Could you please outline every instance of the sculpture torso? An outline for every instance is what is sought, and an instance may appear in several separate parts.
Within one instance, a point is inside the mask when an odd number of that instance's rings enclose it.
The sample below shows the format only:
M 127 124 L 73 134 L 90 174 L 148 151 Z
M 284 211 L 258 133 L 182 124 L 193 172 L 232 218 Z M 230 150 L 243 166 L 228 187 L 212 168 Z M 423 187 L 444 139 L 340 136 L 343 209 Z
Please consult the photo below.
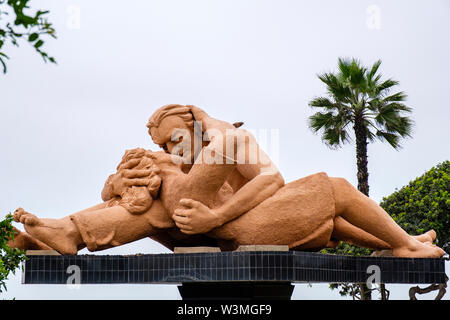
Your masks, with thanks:
M 164 214 L 159 214 L 155 216 L 151 208 L 151 224 L 157 227 L 154 234 L 151 238 L 161 243 L 172 250 L 176 246 L 196 246 L 200 245 L 207 246 L 218 246 L 217 240 L 204 234 L 194 235 L 188 235 L 181 232 L 175 225 L 171 217 L 178 206 L 178 202 L 183 198 L 191 198 L 201 190 L 200 184 L 204 186 L 206 182 L 197 181 L 186 174 L 182 172 L 180 168 L 170 163 L 160 163 L 161 171 L 161 175 L 163 178 L 159 199 L 152 205 L 160 206 L 164 210 Z M 226 180 L 215 195 L 202 200 L 213 208 L 221 205 L 229 199 L 233 193 L 233 189 Z

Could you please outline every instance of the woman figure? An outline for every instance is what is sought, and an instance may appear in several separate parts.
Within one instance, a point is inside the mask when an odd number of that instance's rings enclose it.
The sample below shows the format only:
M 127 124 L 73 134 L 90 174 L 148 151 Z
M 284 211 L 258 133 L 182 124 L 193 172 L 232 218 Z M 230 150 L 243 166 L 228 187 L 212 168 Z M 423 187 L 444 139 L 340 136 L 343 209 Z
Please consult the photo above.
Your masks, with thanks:
M 153 152 L 140 149 L 126 151 L 116 174 L 109 178 L 102 193 L 103 203 L 60 219 L 42 219 L 19 208 L 14 215 L 16 221 L 23 223 L 27 232 L 17 235 L 12 246 L 30 236 L 63 254 L 75 254 L 85 246 L 91 251 L 101 250 L 149 237 L 172 249 L 176 246 L 216 245 L 225 250 L 233 250 L 239 245 L 262 244 L 284 244 L 295 250 L 317 250 L 344 241 L 360 246 L 375 249 L 390 249 L 395 257 L 441 257 L 445 252 L 431 243 L 436 237 L 434 230 L 415 237 L 409 235 L 395 223 L 389 215 L 369 198 L 364 196 L 343 178 L 329 178 L 325 173 L 319 173 L 286 184 L 273 195 L 242 215 L 204 234 L 187 234 L 178 227 L 189 223 L 190 210 L 202 211 L 220 206 L 232 196 L 233 191 L 226 181 L 228 175 L 235 169 L 236 161 L 220 154 L 214 156 L 224 157 L 222 164 L 195 163 L 187 174 L 182 171 L 181 161 L 174 161 L 175 156 L 162 152 Z M 217 147 L 212 140 L 209 145 L 201 150 L 201 154 L 211 154 Z M 140 179 L 139 191 L 130 189 L 130 179 Z M 364 208 L 374 208 L 368 212 Z M 172 219 L 177 215 L 177 223 Z

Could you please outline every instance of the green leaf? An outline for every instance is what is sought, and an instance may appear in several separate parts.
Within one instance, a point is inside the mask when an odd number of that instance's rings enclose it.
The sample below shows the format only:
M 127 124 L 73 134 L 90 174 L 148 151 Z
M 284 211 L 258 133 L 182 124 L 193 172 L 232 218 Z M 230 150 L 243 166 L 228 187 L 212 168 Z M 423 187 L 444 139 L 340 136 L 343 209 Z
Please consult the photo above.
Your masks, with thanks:
M 38 33 L 33 33 L 29 35 L 28 41 L 32 42 L 36 40 L 39 36 Z
M 7 68 L 6 64 L 3 59 L 3 58 L 0 57 L 0 64 L 1 64 L 3 69 L 3 73 L 6 73 L 7 72 Z
M 37 48 L 41 47 L 44 43 L 44 41 L 40 40 L 39 40 L 35 43 L 34 47 Z
M 29 13 L 31 10 L 29 4 L 32 0 L 0 0 L 0 21 L 4 23 L 4 27 L 0 29 L 0 48 L 9 40 L 15 46 L 19 46 L 20 40 L 26 38 L 28 42 L 32 43 L 37 51 L 44 59 L 46 61 L 47 54 L 42 55 L 43 50 L 41 49 L 44 44 L 45 36 L 56 38 L 54 29 L 49 21 L 44 17 L 49 11 L 38 10 L 33 13 Z M 1 60 L 0 63 L 3 67 L 3 71 L 6 72 L 6 65 L 5 60 Z M 9 6 L 10 10 L 6 11 L 5 7 Z

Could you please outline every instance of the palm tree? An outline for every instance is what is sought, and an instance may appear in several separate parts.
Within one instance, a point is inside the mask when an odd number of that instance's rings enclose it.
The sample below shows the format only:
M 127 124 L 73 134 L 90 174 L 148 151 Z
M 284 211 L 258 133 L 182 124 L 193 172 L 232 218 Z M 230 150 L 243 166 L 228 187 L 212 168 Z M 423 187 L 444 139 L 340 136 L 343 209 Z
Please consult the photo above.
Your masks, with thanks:
M 377 73 L 381 63 L 381 59 L 374 63 L 370 70 L 362 66 L 357 59 L 346 59 L 338 58 L 338 65 L 339 69 L 337 73 L 324 73 L 318 76 L 320 80 L 326 84 L 329 97 L 318 97 L 309 102 L 310 107 L 322 109 L 309 118 L 309 126 L 315 132 L 321 132 L 323 141 L 331 148 L 336 148 L 351 141 L 350 127 L 352 126 L 356 143 L 358 190 L 369 197 L 367 149 L 368 142 L 372 142 L 377 138 L 383 141 L 387 141 L 395 150 L 400 148 L 400 138 L 411 137 L 412 121 L 402 113 L 410 113 L 411 109 L 403 104 L 407 97 L 404 92 L 391 93 L 392 88 L 400 83 L 392 79 L 381 81 L 381 75 Z M 358 284 L 361 299 L 371 299 L 371 292 L 364 283 Z M 387 299 L 385 287 L 382 283 L 380 290 L 383 300 Z
M 400 83 L 392 79 L 381 81 L 381 74 L 377 73 L 381 63 L 381 59 L 374 63 L 370 70 L 362 66 L 358 60 L 338 58 L 338 65 L 339 69 L 337 73 L 324 73 L 318 76 L 320 80 L 326 84 L 329 97 L 319 97 L 312 100 L 309 105 L 314 108 L 320 108 L 320 111 L 309 117 L 309 125 L 314 132 L 321 132 L 323 141 L 332 148 L 339 147 L 351 140 L 350 129 L 352 125 L 356 144 L 358 190 L 369 196 L 367 157 L 367 144 L 377 138 L 382 141 L 386 141 L 395 149 L 400 148 L 400 138 L 411 137 L 412 120 L 402 114 L 411 112 L 411 108 L 403 104 L 407 97 L 404 92 L 391 93 L 392 88 Z

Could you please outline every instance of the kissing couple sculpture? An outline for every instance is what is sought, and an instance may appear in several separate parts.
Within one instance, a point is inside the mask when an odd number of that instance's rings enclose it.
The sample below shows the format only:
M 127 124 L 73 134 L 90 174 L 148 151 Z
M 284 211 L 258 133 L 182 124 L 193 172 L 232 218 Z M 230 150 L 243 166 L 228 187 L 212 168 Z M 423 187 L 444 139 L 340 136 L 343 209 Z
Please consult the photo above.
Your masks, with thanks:
M 446 252 L 433 244 L 437 234 L 432 230 L 417 236 L 408 235 L 379 205 L 359 191 L 343 178 L 328 177 L 323 171 L 285 184 L 283 177 L 249 132 L 229 123 L 212 118 L 201 109 L 194 106 L 173 104 L 161 107 L 151 117 L 147 125 L 151 139 L 164 150 L 156 152 L 138 148 L 126 151 L 114 174 L 107 179 L 102 194 L 102 203 L 59 219 L 40 218 L 20 208 L 14 212 L 14 220 L 23 224 L 26 232 L 16 230 L 16 235 L 9 245 L 22 249 L 52 249 L 66 255 L 73 255 L 86 246 L 91 252 L 118 246 L 148 237 L 157 241 L 172 250 L 176 247 L 189 246 L 217 246 L 224 250 L 234 250 L 240 245 L 288 245 L 291 250 L 316 251 L 326 247 L 335 247 L 340 241 L 377 250 L 391 250 L 393 256 L 435 258 L 443 256 Z M 196 123 L 201 123 L 201 130 L 197 130 Z

